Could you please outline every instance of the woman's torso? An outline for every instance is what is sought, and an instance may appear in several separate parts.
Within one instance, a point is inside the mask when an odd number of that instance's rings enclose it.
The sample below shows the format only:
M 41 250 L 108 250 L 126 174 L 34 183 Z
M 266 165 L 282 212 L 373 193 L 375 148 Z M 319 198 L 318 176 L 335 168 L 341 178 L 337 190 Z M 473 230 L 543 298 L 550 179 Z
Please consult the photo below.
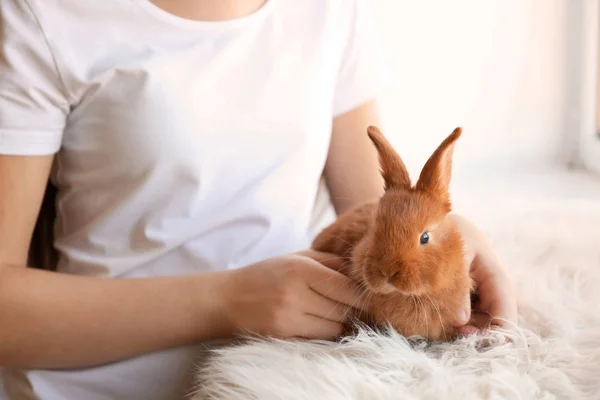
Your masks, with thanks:
M 336 82 L 351 16 L 343 1 L 312 1 L 268 0 L 263 8 L 248 17 L 222 22 L 196 22 L 174 17 L 143 0 L 65 1 L 31 0 L 31 6 L 47 40 L 71 107 L 51 178 L 60 190 L 57 202 L 56 246 L 60 252 L 59 272 L 96 276 L 126 278 L 198 273 L 242 266 L 276 255 L 305 248 L 309 244 L 311 215 L 321 173 L 327 156 Z M 181 395 L 202 347 L 189 347 L 151 354 L 108 366 L 75 371 L 15 371 L 16 375 L 27 379 L 41 399 L 79 399 L 172 399 Z
M 64 21 L 49 28 L 58 51 L 57 58 L 71 77 L 63 77 L 77 104 L 69 116 L 53 178 L 59 189 L 56 246 L 61 251 L 60 272 L 128 277 L 198 272 L 239 267 L 275 254 L 291 251 L 306 245 L 307 228 L 319 178 L 326 158 L 331 120 L 331 101 L 339 51 L 331 41 L 323 7 L 316 1 L 299 6 L 288 0 L 272 0 L 256 13 L 242 19 L 213 23 L 183 20 L 166 13 L 143 0 L 110 0 L 96 5 L 60 6 L 48 11 Z

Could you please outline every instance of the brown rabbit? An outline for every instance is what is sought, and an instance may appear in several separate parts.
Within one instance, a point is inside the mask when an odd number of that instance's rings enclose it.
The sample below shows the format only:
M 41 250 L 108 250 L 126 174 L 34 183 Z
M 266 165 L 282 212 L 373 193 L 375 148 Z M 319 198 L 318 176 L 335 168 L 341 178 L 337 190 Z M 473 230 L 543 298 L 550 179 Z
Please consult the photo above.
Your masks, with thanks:
M 385 183 L 385 193 L 378 202 L 368 203 L 346 212 L 317 236 L 311 246 L 316 250 L 329 252 L 348 259 L 345 273 L 362 284 L 366 288 L 364 301 L 368 301 L 369 322 L 381 326 L 388 323 L 406 337 L 416 335 L 432 340 L 449 340 L 455 338 L 453 323 L 464 300 L 474 288 L 464 263 L 463 244 L 458 229 L 448 215 L 451 210 L 449 191 L 454 143 L 461 136 L 462 128 L 457 128 L 441 144 L 426 163 L 416 185 L 412 186 L 408 173 L 402 160 L 377 127 L 369 126 L 368 133 L 378 152 L 382 175 Z

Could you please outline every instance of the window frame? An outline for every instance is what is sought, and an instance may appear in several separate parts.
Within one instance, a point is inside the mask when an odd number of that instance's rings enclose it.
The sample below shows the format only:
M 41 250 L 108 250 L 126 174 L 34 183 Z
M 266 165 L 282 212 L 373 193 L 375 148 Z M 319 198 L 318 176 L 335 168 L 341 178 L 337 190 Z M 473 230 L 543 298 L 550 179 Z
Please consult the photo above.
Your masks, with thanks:
M 579 77 L 576 89 L 579 94 L 579 109 L 576 113 L 578 121 L 577 132 L 566 132 L 570 135 L 575 135 L 578 143 L 575 163 L 586 169 L 600 174 L 600 47 L 600 9 L 599 0 L 594 1 L 578 2 L 569 3 L 573 5 L 579 3 L 581 9 L 572 14 L 580 19 L 579 30 L 581 62 L 579 68 Z

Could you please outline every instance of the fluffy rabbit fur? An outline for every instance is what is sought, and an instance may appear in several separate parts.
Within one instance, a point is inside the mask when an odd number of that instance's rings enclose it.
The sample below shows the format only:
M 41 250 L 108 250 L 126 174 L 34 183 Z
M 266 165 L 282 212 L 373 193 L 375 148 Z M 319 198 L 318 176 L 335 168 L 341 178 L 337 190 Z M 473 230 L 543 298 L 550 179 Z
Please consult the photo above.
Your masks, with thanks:
M 473 284 L 464 265 L 463 244 L 459 231 L 450 217 L 451 205 L 449 193 L 453 148 L 462 131 L 458 127 L 441 144 L 426 163 L 415 186 L 411 185 L 410 177 L 401 158 L 379 130 L 371 125 L 367 131 L 378 152 L 381 171 L 385 184 L 385 192 L 378 202 L 364 204 L 342 215 L 316 237 L 312 245 L 315 250 L 329 252 L 347 259 L 344 272 L 364 286 L 366 295 L 361 301 L 367 302 L 369 315 L 364 322 L 382 326 L 388 323 L 405 336 L 421 336 L 431 340 L 452 340 L 456 334 L 453 325 L 464 300 L 473 289 Z

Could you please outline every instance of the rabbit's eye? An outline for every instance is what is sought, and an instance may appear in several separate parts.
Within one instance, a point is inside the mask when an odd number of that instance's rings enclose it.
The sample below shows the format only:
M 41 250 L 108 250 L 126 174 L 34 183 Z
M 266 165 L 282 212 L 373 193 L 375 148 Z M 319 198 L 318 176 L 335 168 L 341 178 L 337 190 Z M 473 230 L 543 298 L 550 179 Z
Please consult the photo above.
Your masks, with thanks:
M 428 232 L 425 232 L 421 235 L 420 240 L 420 244 L 423 245 L 427 244 L 429 241 L 430 237 Z

